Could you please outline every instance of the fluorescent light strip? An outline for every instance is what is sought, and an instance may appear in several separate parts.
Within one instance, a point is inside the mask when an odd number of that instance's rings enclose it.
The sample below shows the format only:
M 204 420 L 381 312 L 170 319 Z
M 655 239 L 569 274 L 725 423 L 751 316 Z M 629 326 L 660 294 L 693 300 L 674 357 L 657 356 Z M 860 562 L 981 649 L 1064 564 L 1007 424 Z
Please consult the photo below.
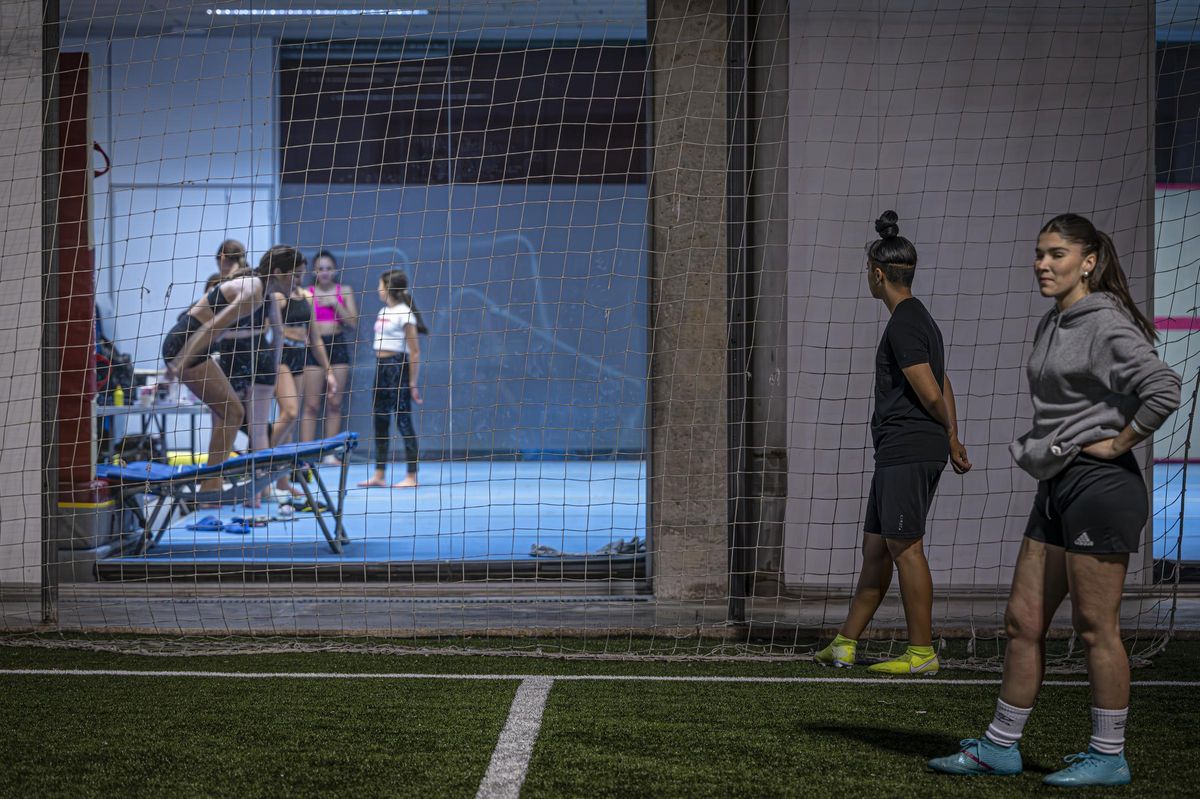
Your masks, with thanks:
M 211 16 L 279 16 L 290 17 L 327 16 L 427 16 L 430 12 L 425 9 L 386 9 L 382 8 L 360 9 L 293 9 L 268 8 L 264 9 L 206 9 L 207 14 Z

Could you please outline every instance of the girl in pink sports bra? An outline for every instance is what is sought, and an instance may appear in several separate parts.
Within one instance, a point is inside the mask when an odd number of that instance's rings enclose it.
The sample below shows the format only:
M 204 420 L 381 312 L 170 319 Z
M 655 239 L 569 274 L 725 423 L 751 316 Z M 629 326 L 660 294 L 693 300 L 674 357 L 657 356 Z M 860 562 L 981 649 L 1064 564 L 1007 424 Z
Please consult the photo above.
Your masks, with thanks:
M 316 305 L 316 322 L 321 323 L 332 323 L 341 325 L 336 306 L 324 304 Z M 335 285 L 335 291 L 336 305 L 346 308 L 346 301 L 342 291 L 342 287 L 340 283 Z M 311 287 L 307 289 L 309 296 L 315 300 L 316 296 L 315 288 Z
M 313 326 L 324 343 L 336 389 L 330 390 L 325 371 L 313 358 L 311 349 L 302 377 L 303 406 L 300 429 L 302 440 L 311 441 L 317 439 L 317 426 L 321 413 L 321 399 L 325 399 L 324 437 L 334 436 L 342 430 L 343 399 L 350 387 L 350 367 L 353 360 L 353 343 L 357 337 L 358 311 L 353 292 L 345 290 L 337 280 L 338 260 L 330 253 L 322 249 L 313 259 L 315 284 L 307 289 L 313 309 Z M 325 461 L 329 465 L 341 465 L 331 456 Z

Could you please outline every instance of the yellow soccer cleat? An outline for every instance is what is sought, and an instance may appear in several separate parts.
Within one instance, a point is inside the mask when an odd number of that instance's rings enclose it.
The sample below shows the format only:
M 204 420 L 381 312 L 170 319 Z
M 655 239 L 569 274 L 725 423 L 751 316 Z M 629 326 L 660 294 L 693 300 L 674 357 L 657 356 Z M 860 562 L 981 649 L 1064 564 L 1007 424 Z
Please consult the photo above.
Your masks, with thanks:
M 940 667 L 936 654 L 931 647 L 910 647 L 902 655 L 894 659 L 872 664 L 867 670 L 872 673 L 895 676 L 903 676 L 912 675 L 929 676 L 937 673 Z
M 854 666 L 856 653 L 856 641 L 838 634 L 832 642 L 813 656 L 815 662 L 823 666 L 832 666 L 838 668 L 848 668 Z

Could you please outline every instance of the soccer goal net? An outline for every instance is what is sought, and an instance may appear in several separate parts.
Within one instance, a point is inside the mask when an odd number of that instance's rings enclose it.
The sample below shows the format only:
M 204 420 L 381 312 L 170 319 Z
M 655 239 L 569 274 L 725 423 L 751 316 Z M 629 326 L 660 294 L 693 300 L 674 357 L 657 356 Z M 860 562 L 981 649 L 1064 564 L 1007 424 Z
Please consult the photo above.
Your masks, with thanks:
M 0 629 L 8 642 L 199 652 L 258 646 L 475 649 L 594 656 L 772 656 L 805 654 L 842 624 L 861 567 L 862 529 L 874 465 L 871 433 L 877 349 L 889 312 L 868 290 L 864 251 L 881 211 L 892 210 L 920 255 L 913 288 L 940 328 L 971 472 L 942 474 L 923 537 L 933 582 L 935 635 L 948 659 L 986 666 L 1000 662 L 1008 587 L 1036 487 L 1007 451 L 1032 418 L 1025 368 L 1037 324 L 1052 302 L 1039 296 L 1031 265 L 1039 227 L 1058 212 L 1078 212 L 1112 235 L 1136 302 L 1158 323 L 1160 356 L 1183 377 L 1184 404 L 1138 453 L 1153 510 L 1129 569 L 1120 620 L 1133 657 L 1148 658 L 1197 622 L 1188 582 L 1200 575 L 1195 479 L 1189 480 L 1200 332 L 1199 23 L 1194 6 L 1180 2 L 869 2 L 665 0 L 353 3 L 348 0 L 145 2 L 4 2 L 0 177 L 4 221 L 1 372 Z M 899 587 L 894 583 L 864 637 L 882 654 L 907 640 Z M 1055 657 L 1078 664 L 1067 604 L 1053 621 Z

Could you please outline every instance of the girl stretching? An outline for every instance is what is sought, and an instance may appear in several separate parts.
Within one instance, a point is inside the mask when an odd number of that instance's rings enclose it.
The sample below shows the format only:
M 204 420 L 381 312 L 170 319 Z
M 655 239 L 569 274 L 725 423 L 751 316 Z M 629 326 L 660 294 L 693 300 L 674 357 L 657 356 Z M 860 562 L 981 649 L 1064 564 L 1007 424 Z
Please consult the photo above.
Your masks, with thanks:
M 249 320 L 261 328 L 267 319 L 278 315 L 269 299 L 271 292 L 290 293 L 297 270 L 303 263 L 303 257 L 291 247 L 275 247 L 265 256 L 256 271 L 237 275 L 214 287 L 180 316 L 178 322 L 165 336 L 162 349 L 168 381 L 177 377 L 209 408 L 214 418 L 207 463 L 215 466 L 226 460 L 244 416 L 244 406 L 226 374 L 210 356 L 216 351 L 219 339 L 242 320 Z M 221 490 L 223 481 L 219 474 L 202 481 L 200 490 L 215 493 Z
M 411 402 L 422 404 L 422 399 L 417 387 L 420 358 L 418 335 L 428 332 L 413 302 L 404 271 L 392 270 L 382 274 L 378 291 L 384 306 L 379 312 L 374 328 L 374 347 L 376 355 L 376 368 L 373 401 L 376 465 L 374 476 L 358 485 L 365 487 L 387 487 L 386 468 L 389 461 L 390 427 L 393 414 L 404 441 L 407 469 L 406 479 L 391 486 L 395 488 L 416 487 L 419 455 L 418 440 L 412 423 Z

